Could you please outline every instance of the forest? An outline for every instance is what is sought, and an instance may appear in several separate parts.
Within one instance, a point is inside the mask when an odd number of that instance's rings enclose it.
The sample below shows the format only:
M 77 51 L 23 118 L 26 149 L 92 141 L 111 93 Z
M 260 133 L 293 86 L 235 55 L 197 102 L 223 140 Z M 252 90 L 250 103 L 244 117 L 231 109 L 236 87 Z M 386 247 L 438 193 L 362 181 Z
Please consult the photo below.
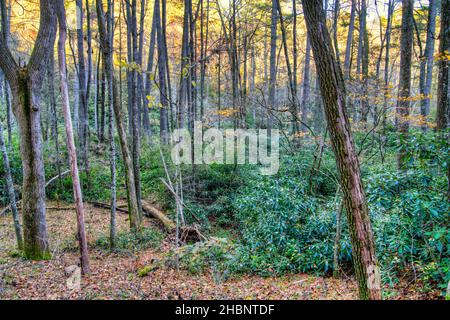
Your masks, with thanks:
M 450 300 L 450 0 L 0 0 L 0 300 L 371 300 Z

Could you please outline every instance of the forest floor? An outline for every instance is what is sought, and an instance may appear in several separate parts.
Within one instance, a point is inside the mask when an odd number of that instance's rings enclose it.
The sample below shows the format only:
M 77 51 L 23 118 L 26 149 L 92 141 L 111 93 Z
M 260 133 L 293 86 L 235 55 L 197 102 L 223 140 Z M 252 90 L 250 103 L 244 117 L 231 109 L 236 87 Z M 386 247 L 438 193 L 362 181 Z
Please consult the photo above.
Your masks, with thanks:
M 210 273 L 195 275 L 183 270 L 177 271 L 172 267 L 163 265 L 144 277 L 139 277 L 139 270 L 155 261 L 160 261 L 173 246 L 173 236 L 167 236 L 158 248 L 124 253 L 110 253 L 95 246 L 96 240 L 100 237 L 108 234 L 109 222 L 109 210 L 101 209 L 86 204 L 86 226 L 88 239 L 90 246 L 90 259 L 92 272 L 88 277 L 83 277 L 79 288 L 68 286 L 68 267 L 78 264 L 78 253 L 75 246 L 76 222 L 75 211 L 68 203 L 48 202 L 47 219 L 49 237 L 53 258 L 47 261 L 33 262 L 27 261 L 17 255 L 12 217 L 8 215 L 0 218 L 0 299 L 240 299 L 357 299 L 357 289 L 353 278 L 337 279 L 298 274 L 280 277 L 264 278 L 257 276 L 243 276 L 233 277 L 218 284 Z M 415 299 L 434 298 L 420 293 L 412 286 L 408 285 L 398 289 L 394 299 Z M 127 215 L 118 213 L 117 226 L 119 231 L 126 231 L 129 227 Z M 154 220 L 145 218 L 146 227 L 158 227 Z

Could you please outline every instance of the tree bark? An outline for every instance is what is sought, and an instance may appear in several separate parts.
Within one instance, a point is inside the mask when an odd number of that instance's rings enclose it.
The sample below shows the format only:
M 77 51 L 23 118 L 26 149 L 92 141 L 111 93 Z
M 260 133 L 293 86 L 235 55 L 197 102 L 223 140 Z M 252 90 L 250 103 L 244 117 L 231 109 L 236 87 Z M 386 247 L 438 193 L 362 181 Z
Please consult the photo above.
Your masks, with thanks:
M 314 55 L 328 125 L 331 135 L 332 144 L 340 177 L 351 238 L 354 267 L 359 289 L 360 299 L 381 299 L 381 283 L 378 262 L 376 257 L 374 241 L 364 189 L 362 184 L 359 161 L 356 155 L 355 147 L 348 119 L 345 108 L 346 96 L 344 80 L 339 65 L 336 61 L 329 32 L 326 26 L 326 20 L 322 5 L 322 0 L 302 0 L 306 23 Z
M 130 226 L 133 231 L 138 231 L 141 229 L 142 217 L 141 211 L 139 210 L 136 193 L 134 173 L 133 172 L 132 161 L 128 144 L 121 106 L 120 105 L 119 94 L 116 81 L 114 76 L 113 65 L 113 54 L 112 47 L 110 43 L 111 38 L 106 26 L 102 0 L 97 0 L 97 12 L 100 40 L 100 44 L 105 64 L 105 70 L 109 85 L 112 86 L 113 94 L 113 105 L 116 127 L 118 132 L 124 166 L 125 176 L 128 204 L 128 208 L 130 220 Z
M 3 134 L 3 126 L 0 120 L 0 150 L 2 154 L 3 164 L 5 175 L 6 185 L 8 193 L 9 200 L 12 213 L 18 249 L 22 251 L 23 247 L 22 228 L 20 224 L 19 218 L 19 214 L 17 206 L 15 194 L 9 161 L 8 155 L 5 144 Z
M 410 104 L 411 78 L 411 68 L 413 39 L 413 18 L 414 0 L 402 0 L 402 15 L 401 38 L 401 54 L 399 78 L 399 85 L 398 100 L 396 110 L 396 119 L 397 129 L 401 136 L 401 139 L 405 140 L 408 139 L 409 124 Z M 403 169 L 405 167 L 406 153 L 401 149 L 398 154 L 398 165 L 399 169 Z
M 273 114 L 271 110 L 275 110 L 275 100 L 276 80 L 277 68 L 276 64 L 277 52 L 277 25 L 278 21 L 277 8 L 276 0 L 272 0 L 271 23 L 270 49 L 270 64 L 269 71 L 270 75 L 269 86 L 269 95 L 268 100 L 269 106 L 267 123 L 268 135 L 270 136 L 273 125 Z
M 441 0 L 441 19 L 440 30 L 441 28 L 440 36 L 439 57 L 440 57 L 438 65 L 439 70 L 438 77 L 437 104 L 437 119 L 436 117 L 437 130 L 443 130 L 449 126 L 450 116 L 449 78 L 449 69 L 450 63 L 449 59 L 450 47 L 450 0 Z
M 16 63 L 4 40 L 0 36 L 0 65 L 11 87 L 13 99 L 13 110 L 19 125 L 19 131 L 21 139 L 21 151 L 23 170 L 23 200 L 22 205 L 24 236 L 24 252 L 26 257 L 33 260 L 49 258 L 46 221 L 45 200 L 45 176 L 42 151 L 42 139 L 40 119 L 40 108 L 37 95 L 40 89 L 45 72 L 44 71 L 53 47 L 56 35 L 56 19 L 53 3 L 47 0 L 40 0 L 40 26 L 32 54 L 26 67 L 19 67 Z
M 428 11 L 427 32 L 426 43 L 424 55 L 421 59 L 420 91 L 422 96 L 421 103 L 421 114 L 425 119 L 429 116 L 430 110 L 430 104 L 431 98 L 430 98 L 432 82 L 432 75 L 434 60 L 435 38 L 437 4 L 435 0 L 430 0 L 428 8 L 429 12 Z M 426 126 L 423 126 L 423 129 L 426 129 Z
M 77 218 L 77 237 L 79 242 L 81 269 L 83 274 L 90 274 L 90 267 L 87 247 L 87 243 L 85 230 L 84 211 L 81 188 L 79 177 L 76 151 L 72 123 L 69 100 L 69 95 L 66 68 L 67 70 L 65 46 L 66 42 L 66 16 L 63 0 L 58 0 L 56 5 L 59 22 L 58 58 L 59 62 L 60 80 L 63 113 L 65 122 L 66 136 L 66 141 L 68 150 L 73 189 L 73 193 Z

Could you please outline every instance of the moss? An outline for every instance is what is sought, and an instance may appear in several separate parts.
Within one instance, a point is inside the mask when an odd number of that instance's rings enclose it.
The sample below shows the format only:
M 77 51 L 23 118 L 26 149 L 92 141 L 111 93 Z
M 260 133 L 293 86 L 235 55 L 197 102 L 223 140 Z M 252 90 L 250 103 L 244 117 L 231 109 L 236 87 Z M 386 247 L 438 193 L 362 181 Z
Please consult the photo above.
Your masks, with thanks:
M 35 248 L 25 248 L 24 253 L 23 255 L 25 259 L 34 261 L 51 260 L 52 257 L 50 252 L 46 250 L 40 250 L 39 248 L 33 247 Z
M 138 270 L 138 276 L 140 277 L 144 277 L 148 275 L 152 270 L 153 268 L 150 266 L 146 266 Z

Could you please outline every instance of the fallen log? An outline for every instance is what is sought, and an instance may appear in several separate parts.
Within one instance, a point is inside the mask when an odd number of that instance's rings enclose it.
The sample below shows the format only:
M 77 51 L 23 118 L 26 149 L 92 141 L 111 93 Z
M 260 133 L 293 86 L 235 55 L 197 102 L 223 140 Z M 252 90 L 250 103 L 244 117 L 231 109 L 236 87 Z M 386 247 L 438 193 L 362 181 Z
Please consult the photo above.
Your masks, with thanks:
M 110 210 L 111 209 L 111 205 L 103 203 L 98 202 L 94 202 L 90 201 L 87 203 L 90 204 L 97 208 L 108 209 Z M 119 212 L 126 214 L 130 213 L 128 211 L 128 210 L 116 206 L 116 211 Z
M 160 221 L 162 221 L 161 222 L 167 230 L 172 231 L 176 226 L 174 222 L 166 216 L 163 212 L 156 208 L 146 201 L 142 199 L 142 207 L 145 214 L 150 216 Z

